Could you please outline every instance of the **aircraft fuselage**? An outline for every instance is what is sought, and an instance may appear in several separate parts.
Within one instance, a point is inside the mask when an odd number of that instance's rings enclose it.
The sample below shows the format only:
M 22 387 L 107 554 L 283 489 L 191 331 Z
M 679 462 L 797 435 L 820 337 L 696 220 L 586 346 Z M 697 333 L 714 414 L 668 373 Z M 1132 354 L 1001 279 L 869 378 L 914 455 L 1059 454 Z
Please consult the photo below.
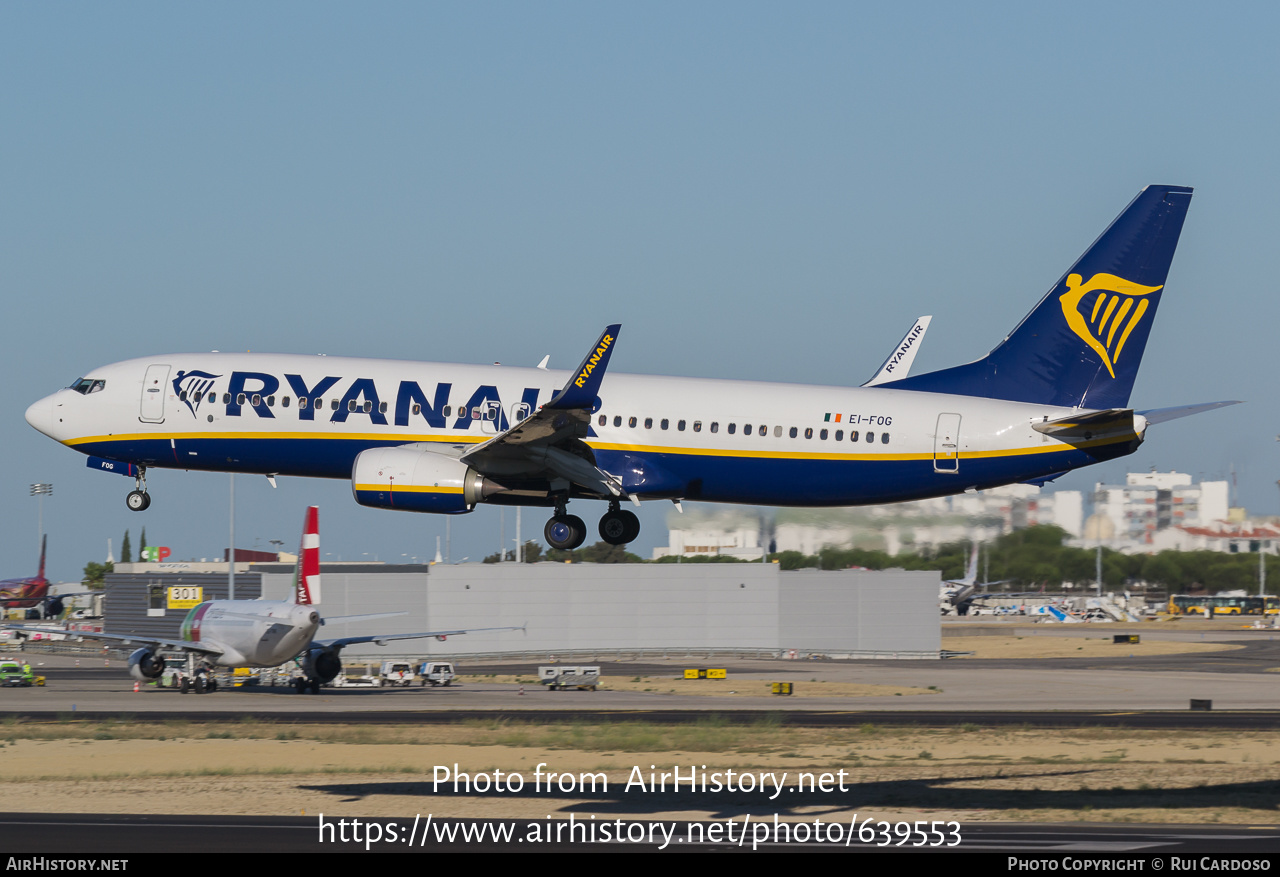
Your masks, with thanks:
M 1072 408 L 898 389 L 831 387 L 609 373 L 602 386 L 585 441 L 600 468 L 616 477 L 628 493 L 644 498 L 686 498 L 717 502 L 801 506 L 842 506 L 916 499 L 1042 478 L 1130 453 L 1139 445 L 1146 424 L 1138 416 L 1133 433 L 1068 443 L 1033 430 L 1032 423 L 1067 416 Z M 180 354 L 135 359 L 95 369 L 76 385 L 96 390 L 64 389 L 31 405 L 26 419 L 40 431 L 89 456 L 151 467 L 351 479 L 354 458 L 365 449 L 418 443 L 465 448 L 482 443 L 547 403 L 572 373 L 542 369 L 276 354 Z M 518 493 L 495 496 L 494 503 L 548 505 L 544 484 L 521 484 Z

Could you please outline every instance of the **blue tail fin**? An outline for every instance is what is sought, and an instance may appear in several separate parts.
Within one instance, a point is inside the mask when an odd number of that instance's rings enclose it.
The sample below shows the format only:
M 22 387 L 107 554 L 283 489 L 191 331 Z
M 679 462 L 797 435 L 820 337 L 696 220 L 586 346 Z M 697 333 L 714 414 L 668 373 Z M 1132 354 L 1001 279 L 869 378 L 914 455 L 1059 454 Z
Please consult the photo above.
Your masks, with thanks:
M 982 359 L 967 364 L 879 385 L 885 387 L 1096 409 L 1126 408 L 1193 191 L 1190 187 L 1152 186 L 1145 188 L 998 347 Z

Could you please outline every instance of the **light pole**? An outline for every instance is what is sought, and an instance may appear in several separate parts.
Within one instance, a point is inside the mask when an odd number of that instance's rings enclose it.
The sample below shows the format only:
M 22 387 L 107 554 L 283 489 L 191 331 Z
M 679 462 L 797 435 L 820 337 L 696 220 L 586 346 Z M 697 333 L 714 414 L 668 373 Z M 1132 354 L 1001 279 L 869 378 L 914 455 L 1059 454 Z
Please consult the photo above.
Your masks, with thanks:
M 35 483 L 30 485 L 30 495 L 38 497 L 38 544 L 43 538 L 43 500 L 44 496 L 51 496 L 53 491 L 53 485 L 50 483 Z

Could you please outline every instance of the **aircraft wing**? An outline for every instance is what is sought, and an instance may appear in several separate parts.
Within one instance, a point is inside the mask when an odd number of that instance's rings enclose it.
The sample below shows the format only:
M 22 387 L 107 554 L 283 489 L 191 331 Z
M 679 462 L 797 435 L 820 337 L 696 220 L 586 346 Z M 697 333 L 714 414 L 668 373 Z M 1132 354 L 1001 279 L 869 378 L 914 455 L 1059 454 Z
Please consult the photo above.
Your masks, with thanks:
M 535 413 L 487 441 L 462 454 L 460 460 L 482 473 L 499 479 L 504 475 L 529 478 L 541 477 L 574 485 L 604 496 L 623 496 L 623 490 L 618 479 L 598 468 L 590 448 L 582 441 L 588 434 L 590 416 L 597 405 L 598 391 L 621 326 L 614 324 L 607 327 L 562 389 Z
M 137 645 L 154 647 L 214 656 L 221 654 L 223 650 L 217 647 L 185 641 L 176 641 L 159 638 L 135 635 L 118 635 L 85 631 L 57 630 L 45 627 L 35 627 L 23 625 L 7 624 L 3 628 L 23 633 L 58 634 L 73 638 L 114 642 L 124 646 Z
M 381 646 L 391 641 L 424 638 L 435 638 L 443 640 L 450 636 L 482 632 L 525 630 L 525 627 L 494 627 L 492 628 L 447 630 L 417 633 L 389 634 L 349 637 L 332 640 L 320 641 L 313 641 L 310 648 L 331 649 L 340 649 L 346 646 L 351 645 L 371 642 Z

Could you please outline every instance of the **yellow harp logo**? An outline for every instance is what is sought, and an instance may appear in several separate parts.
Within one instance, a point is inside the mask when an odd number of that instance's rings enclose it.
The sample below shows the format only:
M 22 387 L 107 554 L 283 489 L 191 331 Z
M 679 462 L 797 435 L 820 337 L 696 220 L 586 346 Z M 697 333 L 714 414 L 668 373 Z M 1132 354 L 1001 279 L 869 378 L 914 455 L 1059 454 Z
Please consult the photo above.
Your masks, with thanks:
M 1142 297 L 1163 288 L 1138 285 L 1113 274 L 1099 273 L 1083 284 L 1081 275 L 1072 273 L 1066 280 L 1068 291 L 1059 298 L 1068 326 L 1099 355 L 1114 379 L 1114 365 L 1119 359 L 1127 339 L 1148 309 L 1149 300 Z M 1081 302 L 1092 292 L 1097 292 L 1087 319 L 1080 309 Z

